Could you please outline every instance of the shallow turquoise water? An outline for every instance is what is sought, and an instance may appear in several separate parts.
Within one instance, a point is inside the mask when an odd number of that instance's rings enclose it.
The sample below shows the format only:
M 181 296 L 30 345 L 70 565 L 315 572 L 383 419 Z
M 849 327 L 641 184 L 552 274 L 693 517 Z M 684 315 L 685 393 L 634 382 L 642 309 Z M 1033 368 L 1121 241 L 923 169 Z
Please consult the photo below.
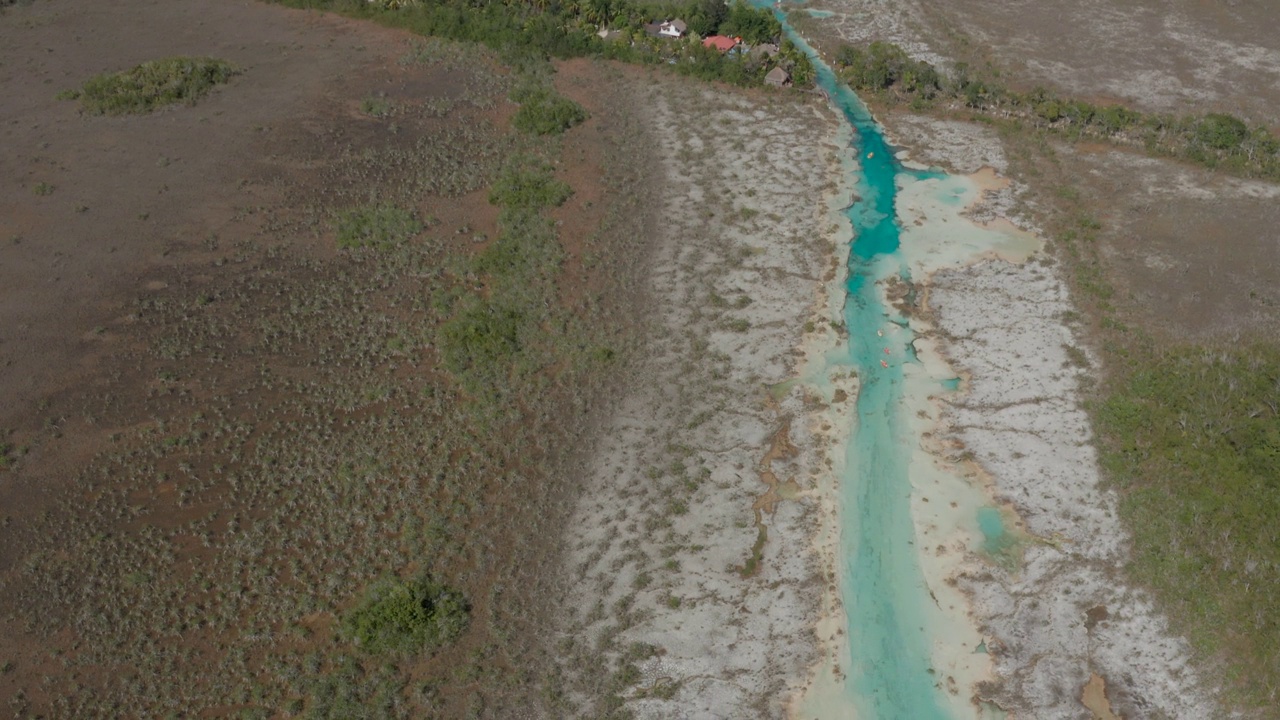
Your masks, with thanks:
M 1016 546 L 1016 540 L 1006 529 L 1003 517 L 998 508 L 992 507 L 980 507 L 977 512 L 977 522 L 983 538 L 982 550 L 989 555 L 997 555 Z
M 854 130 L 853 144 L 862 167 L 853 179 L 856 201 L 846 212 L 855 231 L 848 258 L 847 298 L 843 309 L 850 340 L 830 362 L 855 368 L 862 382 L 857 401 L 857 418 L 845 452 L 845 470 L 841 481 L 843 578 L 842 597 L 847 616 L 850 651 L 846 689 L 851 706 L 860 720 L 942 720 L 948 717 L 930 663 L 931 641 L 926 631 L 925 606 L 929 596 L 918 562 L 909 499 L 908 462 L 918 442 L 903 414 L 903 363 L 916 362 L 907 321 L 881 300 L 877 282 L 895 274 L 905 278 L 908 272 L 899 252 L 901 231 L 896 219 L 895 202 L 899 175 L 937 176 L 903 168 L 866 107 L 834 74 L 779 16 L 789 37 L 809 54 L 816 66 L 818 83 Z M 754 0 L 758 6 L 768 7 L 766 0 Z
M 994 552 L 999 550 L 1005 536 L 1004 524 L 998 509 L 991 507 L 981 507 L 977 513 L 977 520 L 984 539 L 984 549 L 989 552 Z

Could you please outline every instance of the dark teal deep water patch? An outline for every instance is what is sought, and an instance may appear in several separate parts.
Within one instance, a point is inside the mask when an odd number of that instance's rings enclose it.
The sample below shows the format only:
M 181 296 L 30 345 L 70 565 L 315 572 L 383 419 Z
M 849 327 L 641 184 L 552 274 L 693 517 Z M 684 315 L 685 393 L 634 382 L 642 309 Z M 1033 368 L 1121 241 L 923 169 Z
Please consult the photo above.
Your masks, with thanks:
M 943 720 L 948 719 L 930 662 L 931 640 L 926 631 L 926 601 L 928 595 L 913 544 L 914 528 L 910 511 L 908 465 L 915 443 L 903 413 L 903 362 L 916 362 L 906 319 L 882 301 L 878 282 L 893 276 L 910 281 L 899 251 L 901 234 L 895 207 L 898 179 L 905 173 L 922 179 L 939 175 L 903 169 L 867 108 L 813 52 L 778 13 L 788 37 L 809 54 L 817 71 L 817 82 L 854 131 L 853 149 L 857 152 L 861 170 L 854 178 L 855 203 L 845 211 L 855 231 L 849 254 L 844 318 L 850 335 L 846 355 L 835 362 L 855 367 L 861 380 L 855 427 L 846 449 L 844 474 L 841 480 L 843 581 L 842 596 L 846 612 L 851 652 L 846 690 L 860 720 Z M 758 7 L 769 7 L 767 0 L 753 0 Z

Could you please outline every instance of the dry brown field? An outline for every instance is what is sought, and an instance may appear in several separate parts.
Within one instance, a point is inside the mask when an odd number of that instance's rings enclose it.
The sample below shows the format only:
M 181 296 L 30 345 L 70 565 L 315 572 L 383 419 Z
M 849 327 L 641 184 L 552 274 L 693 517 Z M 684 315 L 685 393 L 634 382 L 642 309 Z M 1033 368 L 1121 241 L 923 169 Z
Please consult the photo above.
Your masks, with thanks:
M 553 81 L 592 115 L 560 140 L 533 139 L 511 130 L 513 73 L 488 52 L 420 39 L 365 23 L 254 2 L 52 1 L 7 7 L 0 19 L 0 370 L 0 516 L 0 699 L 14 716 L 336 717 L 513 716 L 558 703 L 564 691 L 550 660 L 560 530 L 590 426 L 638 334 L 631 313 L 641 306 L 650 172 L 642 158 L 646 131 L 630 116 L 626 86 L 641 75 L 587 62 L 563 64 Z M 523 339 L 522 362 L 480 398 L 459 388 L 443 369 L 437 333 L 456 308 L 500 291 L 472 265 L 503 233 L 488 189 L 512 157 L 543 157 L 575 194 L 548 215 L 559 244 L 555 274 L 537 296 L 537 339 Z M 427 572 L 464 593 L 472 621 L 457 642 L 438 652 L 387 658 L 360 652 L 337 632 L 340 618 L 375 580 Z M 91 116 L 57 95 L 98 74 L 173 55 L 208 55 L 233 63 L 241 73 L 198 102 L 137 116 Z M 394 246 L 339 250 L 334 236 L 343 211 L 386 206 L 411 212 L 423 227 Z

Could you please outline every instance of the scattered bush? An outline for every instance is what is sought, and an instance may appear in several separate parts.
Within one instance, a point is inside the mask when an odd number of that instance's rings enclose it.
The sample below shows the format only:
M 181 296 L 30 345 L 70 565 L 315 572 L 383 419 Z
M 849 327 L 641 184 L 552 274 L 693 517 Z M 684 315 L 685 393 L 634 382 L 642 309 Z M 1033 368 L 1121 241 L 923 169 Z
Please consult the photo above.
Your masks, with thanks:
M 549 167 L 541 163 L 516 162 L 509 166 L 492 186 L 489 196 L 489 203 L 515 209 L 539 209 L 562 205 L 573 193 L 569 185 L 552 177 Z
M 366 98 L 361 104 L 361 111 L 370 116 L 380 118 L 387 117 L 392 114 L 393 108 L 390 102 L 383 96 Z
M 525 97 L 513 120 L 513 125 L 519 130 L 539 135 L 559 134 L 587 119 L 588 115 L 581 105 L 548 89 L 542 89 L 530 93 Z
M 519 309 L 510 307 L 498 307 L 493 304 L 474 300 L 445 324 L 441 332 L 442 348 L 446 367 L 456 375 L 489 375 L 488 370 L 507 366 L 521 347 L 520 333 L 526 317 Z
M 470 609 L 462 594 L 423 575 L 411 580 L 389 579 L 374 584 L 357 607 L 348 612 L 343 621 L 343 631 L 352 642 L 369 653 L 409 653 L 436 648 L 452 641 L 465 630 L 469 622 Z
M 229 81 L 238 71 L 231 65 L 223 61 L 206 57 L 176 57 L 147 62 L 126 71 L 102 74 L 89 79 L 78 94 L 82 107 L 86 112 L 99 115 L 140 114 L 150 112 L 163 106 L 180 103 L 193 104 L 215 86 Z
M 393 205 L 378 205 L 353 209 L 340 214 L 338 218 L 337 245 L 342 249 L 371 246 L 386 248 L 405 242 L 421 232 L 423 225 L 412 212 Z
M 489 276 L 493 287 L 499 291 L 499 295 L 518 296 L 535 284 L 540 290 L 551 278 L 562 259 L 563 251 L 559 244 L 551 221 L 530 210 L 505 210 L 500 217 L 504 229 L 493 243 L 475 260 L 473 267 L 475 272 Z
M 344 655 L 337 658 L 328 671 L 311 680 L 308 689 L 309 698 L 305 705 L 305 719 L 310 720 L 349 720 L 353 718 L 402 718 L 411 716 L 403 697 L 404 681 L 389 663 L 367 669 L 356 657 Z M 296 713 L 300 709 L 295 702 L 292 710 Z

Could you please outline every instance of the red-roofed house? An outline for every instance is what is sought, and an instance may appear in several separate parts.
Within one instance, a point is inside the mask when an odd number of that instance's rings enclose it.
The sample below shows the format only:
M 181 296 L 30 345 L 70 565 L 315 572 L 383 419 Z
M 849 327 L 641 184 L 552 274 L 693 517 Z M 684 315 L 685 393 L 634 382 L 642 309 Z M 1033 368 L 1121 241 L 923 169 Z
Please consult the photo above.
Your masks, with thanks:
M 708 36 L 703 41 L 704 47 L 714 48 L 723 54 L 736 46 L 739 42 L 734 38 L 720 35 Z

